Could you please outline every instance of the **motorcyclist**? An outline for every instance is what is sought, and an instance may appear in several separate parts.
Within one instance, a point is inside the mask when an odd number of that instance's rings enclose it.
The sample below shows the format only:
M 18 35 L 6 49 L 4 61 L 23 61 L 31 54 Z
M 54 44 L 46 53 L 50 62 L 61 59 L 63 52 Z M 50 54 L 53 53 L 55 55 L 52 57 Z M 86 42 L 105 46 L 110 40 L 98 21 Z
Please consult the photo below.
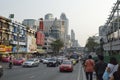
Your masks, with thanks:
M 12 58 L 12 56 L 10 56 L 9 63 L 9 69 L 12 69 L 13 65 Z

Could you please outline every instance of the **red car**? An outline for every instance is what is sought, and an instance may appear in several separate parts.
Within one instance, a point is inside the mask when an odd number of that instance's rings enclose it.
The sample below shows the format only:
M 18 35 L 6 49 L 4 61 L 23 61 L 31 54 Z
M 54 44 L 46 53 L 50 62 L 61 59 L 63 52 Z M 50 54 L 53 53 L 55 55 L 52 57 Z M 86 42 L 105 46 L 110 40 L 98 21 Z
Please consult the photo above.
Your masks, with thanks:
M 9 57 L 2 57 L 2 62 L 9 62 L 9 60 L 10 62 Z
M 72 72 L 73 70 L 73 65 L 71 61 L 70 60 L 66 60 L 64 61 L 63 61 L 61 65 L 59 67 L 59 71 L 61 72 L 65 71 L 69 71 Z
M 22 65 L 25 60 L 24 58 L 16 58 L 18 59 L 14 59 L 13 62 L 14 65 Z

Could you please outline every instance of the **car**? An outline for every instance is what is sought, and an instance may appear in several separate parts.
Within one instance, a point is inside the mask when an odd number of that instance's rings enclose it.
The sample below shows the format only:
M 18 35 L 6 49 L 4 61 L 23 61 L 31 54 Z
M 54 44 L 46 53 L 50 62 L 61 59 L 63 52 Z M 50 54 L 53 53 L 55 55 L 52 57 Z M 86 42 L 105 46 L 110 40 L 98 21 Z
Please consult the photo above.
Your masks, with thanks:
M 9 57 L 2 57 L 2 62 L 9 62 L 10 61 Z
M 0 79 L 2 77 L 3 73 L 3 68 L 1 64 L 0 66 Z
M 59 65 L 59 61 L 58 63 L 57 59 L 51 58 L 52 59 L 48 59 L 47 66 L 47 67 L 51 67 L 54 66 L 55 67 Z
M 59 71 L 61 72 L 65 71 L 69 71 L 72 72 L 73 70 L 73 65 L 71 61 L 70 60 L 66 60 L 64 61 L 63 61 L 61 65 L 59 67 Z
M 13 64 L 16 65 L 22 65 L 23 63 L 24 61 L 25 63 L 25 59 L 23 58 L 17 58 L 13 60 Z
M 46 59 L 42 59 L 43 64 L 47 64 L 49 59 L 52 59 L 50 58 L 44 58 Z
M 57 60 L 59 64 L 60 65 L 63 61 L 63 59 L 61 58 L 57 58 Z
M 37 58 L 33 59 L 29 59 L 24 62 L 23 62 L 22 66 L 25 67 L 32 67 L 39 66 L 39 59 L 35 59 Z

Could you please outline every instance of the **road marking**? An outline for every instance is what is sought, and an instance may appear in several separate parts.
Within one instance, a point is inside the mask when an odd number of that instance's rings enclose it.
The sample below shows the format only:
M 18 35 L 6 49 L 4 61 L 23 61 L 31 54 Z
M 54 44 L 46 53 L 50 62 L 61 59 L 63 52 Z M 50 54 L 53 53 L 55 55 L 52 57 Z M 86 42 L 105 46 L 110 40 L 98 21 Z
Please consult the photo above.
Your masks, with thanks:
M 34 78 L 36 76 L 30 76 L 32 77 L 28 77 L 30 78 Z
M 80 80 L 80 73 L 81 69 L 80 64 L 79 62 L 79 68 L 77 80 Z

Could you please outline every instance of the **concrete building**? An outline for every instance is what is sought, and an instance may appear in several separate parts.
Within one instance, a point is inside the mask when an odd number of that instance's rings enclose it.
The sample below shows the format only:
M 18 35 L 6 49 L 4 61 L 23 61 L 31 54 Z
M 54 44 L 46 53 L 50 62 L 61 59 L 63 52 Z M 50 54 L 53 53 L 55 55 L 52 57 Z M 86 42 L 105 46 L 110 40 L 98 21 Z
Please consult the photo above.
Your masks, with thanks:
M 27 44 L 27 51 L 28 53 L 32 53 L 36 52 L 37 48 L 35 35 L 36 31 L 32 29 L 28 29 L 26 30 L 27 38 L 26 42 Z
M 11 31 L 10 26 L 11 20 L 2 16 L 0 16 L 0 55 L 12 52 L 12 46 L 10 44 L 10 40 L 12 36 L 12 29 Z
M 115 2 L 117 3 L 115 3 L 113 8 L 106 23 L 104 24 L 107 25 L 103 27 L 105 28 L 107 26 L 106 32 L 108 33 L 105 33 L 105 35 L 107 38 L 107 42 L 103 42 L 103 45 L 104 51 L 108 52 L 110 54 L 120 54 L 120 18 L 119 13 L 120 15 L 120 9 L 119 11 L 120 3 L 119 5 L 120 1 L 118 0 Z
M 27 52 L 34 52 L 36 48 L 36 38 L 35 38 L 35 34 L 37 30 L 39 25 L 39 21 L 34 19 L 24 19 L 22 22 L 23 25 L 25 25 L 27 30 L 26 31 L 27 32 Z M 33 46 L 29 46 L 33 44 Z M 33 40 L 35 41 L 33 42 Z M 35 43 L 34 43 L 35 42 Z
M 45 43 L 43 47 L 44 50 L 48 53 L 54 52 L 53 51 L 51 45 L 52 42 L 56 40 L 56 39 L 50 36 L 46 36 L 45 39 Z
M 26 46 L 27 47 L 26 41 L 27 39 L 26 30 L 26 26 L 25 26 L 18 22 L 14 21 L 12 21 L 11 24 L 12 35 L 10 36 L 12 36 L 10 40 L 10 44 L 11 44 L 13 48 L 12 49 L 13 54 L 14 53 L 18 53 L 27 52 Z

